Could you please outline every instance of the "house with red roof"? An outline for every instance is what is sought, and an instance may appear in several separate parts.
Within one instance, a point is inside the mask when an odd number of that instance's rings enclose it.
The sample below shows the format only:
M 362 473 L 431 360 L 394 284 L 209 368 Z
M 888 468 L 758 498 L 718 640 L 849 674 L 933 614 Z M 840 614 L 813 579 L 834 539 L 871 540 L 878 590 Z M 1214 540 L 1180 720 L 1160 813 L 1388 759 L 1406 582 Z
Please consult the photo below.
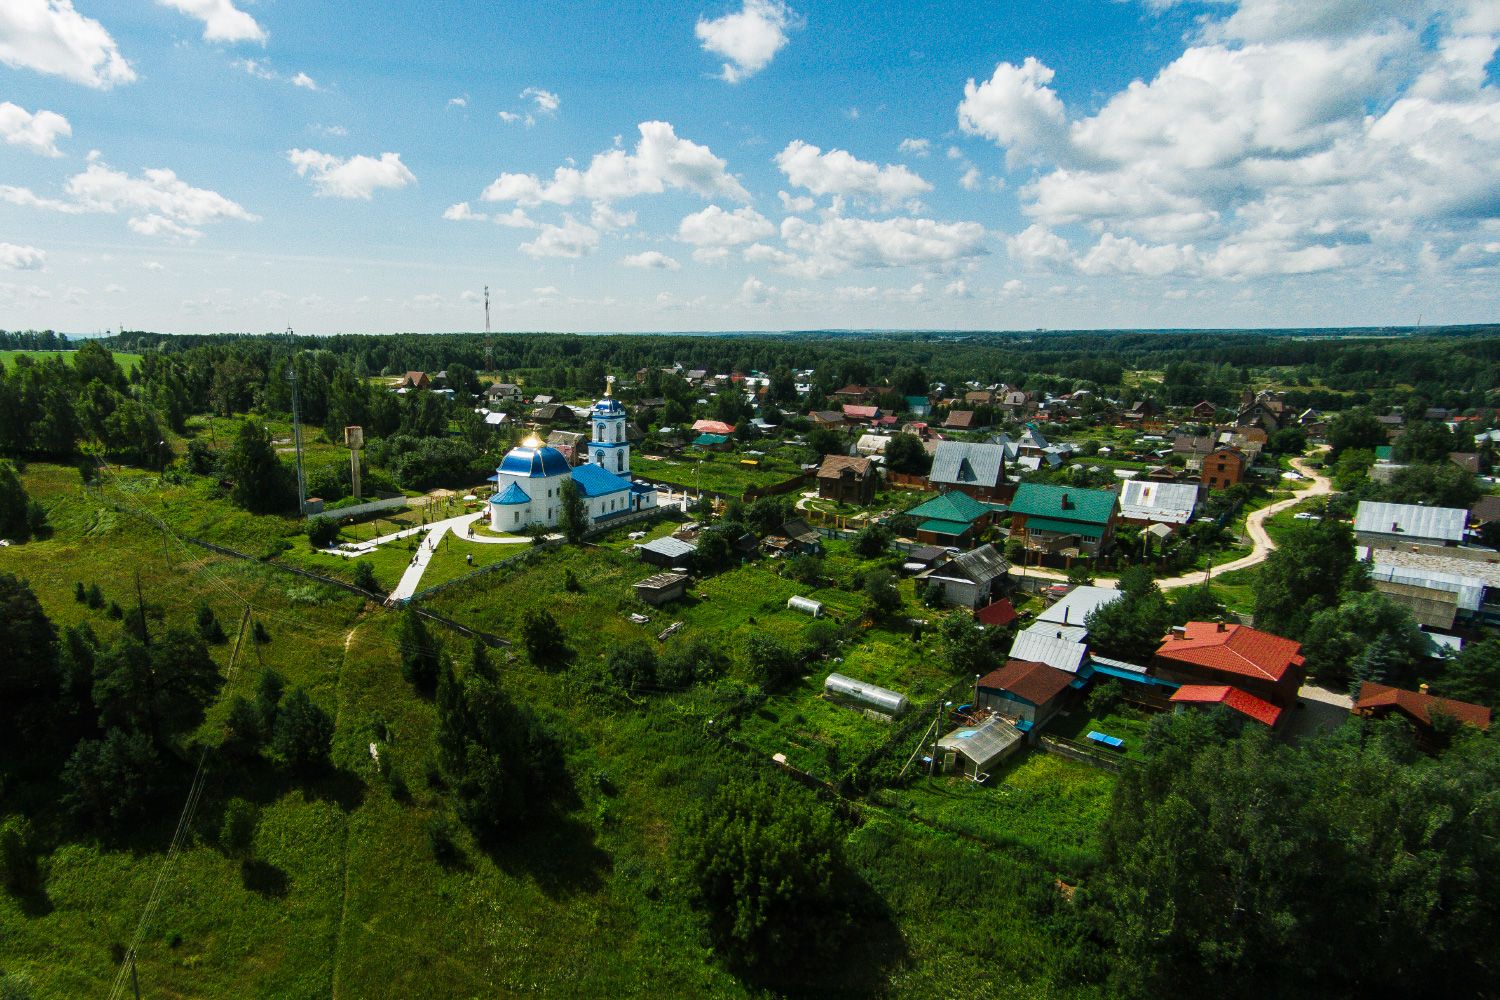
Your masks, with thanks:
M 979 679 L 976 684 L 975 707 L 989 710 L 1014 722 L 1029 723 L 1031 728 L 1040 727 L 1061 707 L 1071 686 L 1078 679 L 1075 675 L 1040 662 L 1011 658 L 1004 666 Z
M 1383 718 L 1395 713 L 1407 719 L 1416 729 L 1420 742 L 1430 745 L 1435 736 L 1433 714 L 1443 714 L 1482 730 L 1488 730 L 1491 720 L 1490 708 L 1428 694 L 1428 685 L 1423 684 L 1418 692 L 1368 681 L 1362 684 L 1352 712 L 1356 715 L 1369 718 Z
M 734 434 L 735 426 L 720 421 L 705 419 L 701 419 L 692 424 L 692 430 L 696 433 L 704 434 L 727 435 Z
M 1151 667 L 1152 673 L 1159 678 L 1183 686 L 1223 686 L 1236 689 L 1282 709 L 1294 708 L 1299 689 L 1305 678 L 1304 660 L 1298 643 L 1245 625 L 1216 622 L 1190 622 L 1183 626 L 1173 628 L 1156 652 Z
M 845 404 L 840 408 L 846 421 L 853 421 L 869 423 L 876 421 L 880 418 L 881 414 L 878 406 L 868 405 Z
M 1241 689 L 1225 685 L 1182 685 L 1169 700 L 1179 712 L 1191 706 L 1209 707 L 1223 705 L 1244 716 L 1269 727 L 1274 728 L 1281 720 L 1283 709 Z
M 974 611 L 974 620 L 980 625 L 1003 628 L 1016 621 L 1019 616 L 1008 598 L 1001 598 Z

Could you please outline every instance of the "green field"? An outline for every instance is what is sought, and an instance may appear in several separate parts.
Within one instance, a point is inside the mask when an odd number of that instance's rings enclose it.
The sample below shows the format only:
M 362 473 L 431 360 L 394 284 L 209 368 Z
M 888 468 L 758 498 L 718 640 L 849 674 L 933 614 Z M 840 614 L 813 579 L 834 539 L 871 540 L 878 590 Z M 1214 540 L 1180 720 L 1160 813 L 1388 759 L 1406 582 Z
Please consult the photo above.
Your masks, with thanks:
M 734 496 L 741 496 L 747 488 L 773 486 L 799 475 L 801 470 L 794 462 L 768 455 L 760 458 L 757 465 L 745 465 L 737 453 L 698 452 L 691 449 L 674 459 L 653 459 L 638 454 L 631 457 L 632 472 L 636 477 L 693 490 L 702 490 Z
M 161 532 L 137 509 L 160 517 L 175 529 L 304 564 L 312 557 L 292 521 L 235 512 L 205 481 L 170 482 L 128 469 L 112 472 L 102 493 L 85 492 L 72 468 L 33 463 L 23 481 L 49 511 L 52 537 L 0 551 L 0 568 L 27 577 L 59 626 L 87 620 L 107 641 L 121 626 L 73 599 L 74 581 L 99 582 L 108 598 L 129 604 L 137 581 L 165 625 L 188 625 L 205 601 L 233 633 L 245 615 L 266 625 L 272 641 L 245 645 L 199 736 L 216 743 L 227 697 L 252 691 L 262 667 L 275 667 L 336 719 L 333 774 L 302 784 L 255 764 L 248 771 L 209 754 L 209 783 L 137 952 L 142 995 L 187 997 L 562 996 L 763 996 L 724 968 L 708 947 L 702 919 L 689 908 L 671 858 L 674 824 L 726 769 L 757 768 L 765 758 L 735 758 L 705 736 L 705 721 L 744 691 L 737 675 L 687 691 L 620 701 L 592 695 L 592 666 L 616 641 L 649 637 L 667 619 L 732 650 L 758 629 L 795 638 L 809 621 L 784 609 L 786 594 L 808 591 L 851 613 L 861 598 L 837 587 L 805 588 L 777 576 L 774 562 L 746 566 L 705 581 L 681 607 L 657 611 L 646 628 L 631 624 L 631 583 L 652 572 L 622 546 L 565 547 L 445 592 L 431 605 L 475 626 L 513 637 L 524 609 L 545 606 L 563 623 L 575 655 L 569 669 L 548 673 L 500 653 L 503 683 L 555 726 L 569 777 L 561 814 L 488 853 L 460 832 L 463 862 L 447 869 L 435 862 L 424 831 L 447 801 L 423 776 L 434 746 L 435 708 L 399 678 L 394 614 L 262 562 L 225 558 Z M 1068 953 L 1080 935 L 1027 846 L 1045 825 L 1046 786 L 1066 789 L 1054 823 L 1064 831 L 1084 822 L 1082 779 L 1026 771 L 1008 780 L 1030 804 L 997 813 L 1014 833 L 991 846 L 873 807 L 848 817 L 846 851 L 870 906 L 860 914 L 851 968 L 832 968 L 806 991 L 948 996 L 961 969 L 966 991 L 981 996 L 1098 996 L 1072 981 Z M 183 797 L 167 795 L 153 819 L 120 842 L 69 835 L 35 793 L 25 796 L 45 832 L 45 907 L 27 906 L 0 892 L 0 969 L 28 977 L 38 998 L 106 995 L 156 882 Z M 801 737 L 835 744 L 844 758 L 881 743 L 891 728 L 816 696 L 826 663 L 809 672 L 809 683 L 767 703 L 786 718 L 779 728 L 752 714 L 740 735 L 759 746 Z M 923 697 L 949 682 L 932 654 L 879 627 L 860 634 L 844 651 L 844 668 Z M 220 812 L 231 794 L 259 803 L 258 876 L 250 886 L 216 844 Z M 1088 844 L 1067 831 L 1048 865 L 1072 875 Z M 835 581 L 866 565 L 837 544 L 827 563 Z M 399 780 L 382 777 L 367 751 L 373 741 Z M 510 555 L 528 546 L 455 546 Z M 438 631 L 458 658 L 467 644 Z M 231 645 L 214 648 L 227 675 Z M 14 796 L 0 806 L 0 817 L 23 802 Z M 600 959 L 579 961 L 580 943 Z M 582 589 L 567 590 L 569 569 Z M 172 767 L 180 788 L 188 770 Z
M 0 350 L 0 368 L 7 368 L 14 364 L 16 358 L 23 355 L 39 360 L 48 357 L 60 357 L 71 361 L 72 351 L 41 351 L 19 350 Z M 141 363 L 141 355 L 128 353 L 114 352 L 113 356 L 115 360 L 128 376 Z

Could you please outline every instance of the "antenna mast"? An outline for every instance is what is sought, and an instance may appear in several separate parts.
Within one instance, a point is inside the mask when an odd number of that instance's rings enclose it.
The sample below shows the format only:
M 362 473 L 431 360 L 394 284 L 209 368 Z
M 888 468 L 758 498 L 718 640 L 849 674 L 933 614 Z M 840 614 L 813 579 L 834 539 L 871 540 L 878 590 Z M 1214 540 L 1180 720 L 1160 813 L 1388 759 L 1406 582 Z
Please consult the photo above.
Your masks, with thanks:
M 292 396 L 292 427 L 296 461 L 296 467 L 299 517 L 305 516 L 306 497 L 302 442 L 300 426 L 300 395 L 298 377 L 294 360 L 289 363 L 288 378 L 291 384 Z M 289 325 L 288 334 L 293 334 Z
M 487 284 L 484 288 L 485 333 L 488 335 L 491 331 L 490 312 L 490 298 Z

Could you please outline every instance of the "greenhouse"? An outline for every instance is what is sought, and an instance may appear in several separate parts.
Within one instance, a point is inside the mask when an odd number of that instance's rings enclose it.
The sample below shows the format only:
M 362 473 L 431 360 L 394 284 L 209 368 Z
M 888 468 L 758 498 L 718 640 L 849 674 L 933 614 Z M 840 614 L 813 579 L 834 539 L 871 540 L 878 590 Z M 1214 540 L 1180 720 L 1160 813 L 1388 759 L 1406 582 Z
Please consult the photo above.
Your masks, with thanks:
M 821 602 L 810 598 L 799 596 L 792 596 L 787 603 L 788 609 L 804 613 L 816 618 L 822 616 L 824 608 Z
M 902 694 L 855 680 L 838 673 L 831 673 L 825 681 L 824 690 L 825 696 L 893 716 L 903 713 L 908 708 L 908 699 Z

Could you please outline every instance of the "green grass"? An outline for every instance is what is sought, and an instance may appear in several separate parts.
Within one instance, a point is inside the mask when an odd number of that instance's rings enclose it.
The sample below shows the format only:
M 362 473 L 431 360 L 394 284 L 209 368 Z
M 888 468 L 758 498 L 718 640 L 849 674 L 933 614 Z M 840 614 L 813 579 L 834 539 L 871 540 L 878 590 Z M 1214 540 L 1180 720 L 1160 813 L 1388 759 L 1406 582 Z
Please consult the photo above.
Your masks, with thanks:
M 1125 742 L 1120 751 L 1097 747 L 1107 754 L 1133 759 L 1144 759 L 1144 747 L 1151 718 L 1150 714 L 1121 703 L 1100 714 L 1092 714 L 1082 706 L 1076 707 L 1066 716 L 1059 716 L 1046 725 L 1046 734 L 1065 738 L 1089 746 L 1094 746 L 1086 737 L 1087 733 L 1094 731 L 1121 738 Z M 1096 684 L 1107 683 L 1123 684 L 1129 682 L 1109 681 L 1096 681 Z
M 32 464 L 23 475 L 28 488 L 49 510 L 53 537 L 4 550 L 0 566 L 28 577 L 59 626 L 86 620 L 108 640 L 121 626 L 73 601 L 74 580 L 100 583 L 108 598 L 129 601 L 136 579 L 169 624 L 190 625 L 199 602 L 208 602 L 232 632 L 247 601 L 272 634 L 270 644 L 242 649 L 237 672 L 209 712 L 200 736 L 216 743 L 229 696 L 251 692 L 262 666 L 275 667 L 335 717 L 334 776 L 305 787 L 263 767 L 244 774 L 212 754 L 205 798 L 138 954 L 142 995 L 191 997 L 758 996 L 724 968 L 705 944 L 701 918 L 689 910 L 671 852 L 679 816 L 710 792 L 716 771 L 754 767 L 704 738 L 703 720 L 735 695 L 737 675 L 719 684 L 624 704 L 592 699 L 582 681 L 592 661 L 621 640 L 650 636 L 665 618 L 731 650 L 758 629 L 797 638 L 809 621 L 784 610 L 785 594 L 807 591 L 761 563 L 697 584 L 698 597 L 635 627 L 630 584 L 655 570 L 611 546 L 566 547 L 440 595 L 431 605 L 479 628 L 512 636 L 525 609 L 545 606 L 563 623 L 577 656 L 572 669 L 550 674 L 499 654 L 502 683 L 555 727 L 572 788 L 559 819 L 517 832 L 507 848 L 487 854 L 460 831 L 464 863 L 448 870 L 435 863 L 424 832 L 429 818 L 450 807 L 422 776 L 434 749 L 435 709 L 399 678 L 396 615 L 262 563 L 231 559 L 165 538 L 141 518 L 107 509 L 67 467 Z M 1050 882 L 1031 861 L 1071 875 L 1090 849 L 1081 836 L 1099 777 L 1018 769 L 1006 778 L 1008 804 L 985 828 L 1001 849 L 958 838 L 877 807 L 847 827 L 849 862 L 876 906 L 855 916 L 857 937 L 877 958 L 834 973 L 846 987 L 856 974 L 876 993 L 947 997 L 960 975 L 972 992 L 1013 996 L 1097 996 L 1070 980 L 1069 953 L 1084 936 L 1052 902 Z M 27 912 L 0 893 L 0 967 L 30 975 L 39 997 L 102 996 L 118 968 L 110 947 L 129 941 L 156 878 L 182 798 L 179 794 L 121 845 L 69 837 L 46 846 L 47 912 Z M 174 526 L 250 550 L 292 543 L 279 557 L 302 565 L 316 559 L 292 520 L 237 512 L 202 481 L 175 483 L 122 469 L 111 477 L 105 496 L 151 510 Z M 891 728 L 817 698 L 823 663 L 805 685 L 767 703 L 783 720 L 743 735 L 767 742 L 806 738 L 811 753 L 832 741 L 841 757 L 879 744 Z M 865 630 L 844 651 L 844 668 L 920 696 L 948 683 L 932 648 L 913 648 L 901 631 Z M 272 892 L 245 888 L 237 865 L 215 847 L 219 810 L 230 795 L 249 796 L 263 808 L 256 853 L 274 874 Z M 869 565 L 836 544 L 827 562 L 836 581 Z M 829 586 L 811 589 L 832 606 L 856 609 L 860 595 Z M 373 741 L 402 783 L 395 786 L 378 774 L 367 747 Z M 436 635 L 462 661 L 468 645 L 437 628 Z M 527 548 L 453 544 L 502 556 Z M 583 582 L 578 593 L 564 587 L 569 569 Z M 0 803 L 0 817 L 17 806 L 19 794 Z M 227 668 L 228 646 L 213 651 Z
M 631 461 L 632 472 L 636 477 L 694 490 L 698 489 L 738 496 L 750 487 L 764 487 L 780 483 L 801 473 L 795 463 L 765 455 L 757 466 L 742 465 L 738 453 L 697 453 L 689 450 L 678 459 L 653 459 L 633 454 Z
M 1099 829 L 1107 811 L 1117 777 L 1109 772 L 1033 749 L 1012 758 L 983 786 L 961 777 L 918 778 L 909 788 L 889 794 L 891 800 L 920 818 L 948 830 L 959 832 L 1005 849 L 1018 850 L 1072 883 L 1080 880 L 1097 865 Z
M 2 350 L 0 354 L 0 368 L 7 368 L 14 365 L 16 358 L 23 355 L 38 360 L 49 357 L 61 357 L 71 362 L 74 351 Z M 141 354 L 113 352 L 113 356 L 117 364 L 123 369 L 128 377 L 141 362 Z

